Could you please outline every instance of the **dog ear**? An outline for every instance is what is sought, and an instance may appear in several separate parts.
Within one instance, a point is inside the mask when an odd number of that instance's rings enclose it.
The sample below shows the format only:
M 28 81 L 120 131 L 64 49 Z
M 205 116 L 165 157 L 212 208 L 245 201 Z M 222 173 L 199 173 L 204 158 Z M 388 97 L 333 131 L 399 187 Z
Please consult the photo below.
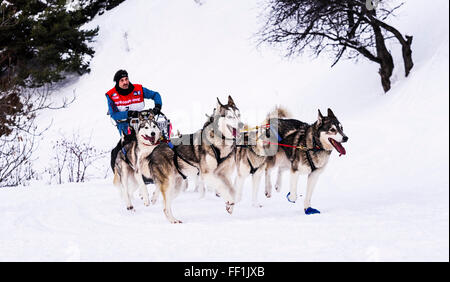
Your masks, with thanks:
M 214 111 L 212 116 L 210 116 L 207 114 L 204 115 L 208 118 L 209 123 L 210 122 L 213 122 L 214 118 L 213 115 L 214 117 Z
M 318 118 L 317 127 L 320 127 L 322 123 L 323 116 L 319 108 L 318 113 Z
M 235 108 L 235 104 L 230 94 L 228 97 L 228 105 L 230 106 L 234 106 Z
M 218 97 L 217 96 L 217 101 L 219 106 L 222 107 L 223 107 L 223 105 L 220 101 Z
M 335 116 L 331 109 L 329 107 L 328 110 L 328 116 L 331 117 L 335 117 Z

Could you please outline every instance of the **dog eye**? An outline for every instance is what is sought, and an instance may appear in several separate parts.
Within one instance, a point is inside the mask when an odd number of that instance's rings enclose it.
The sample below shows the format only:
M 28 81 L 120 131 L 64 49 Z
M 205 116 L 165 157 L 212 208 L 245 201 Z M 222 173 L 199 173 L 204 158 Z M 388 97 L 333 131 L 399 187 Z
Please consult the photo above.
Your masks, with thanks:
M 328 131 L 332 132 L 336 132 L 336 129 L 334 128 L 332 128 Z

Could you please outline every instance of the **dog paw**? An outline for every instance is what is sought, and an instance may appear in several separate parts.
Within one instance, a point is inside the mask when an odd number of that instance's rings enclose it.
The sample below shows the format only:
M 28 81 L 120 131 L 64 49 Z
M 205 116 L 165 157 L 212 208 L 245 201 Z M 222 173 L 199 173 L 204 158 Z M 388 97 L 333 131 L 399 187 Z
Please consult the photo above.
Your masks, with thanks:
M 296 197 L 293 197 L 290 192 L 286 195 L 287 200 L 292 203 L 295 203 L 296 199 Z
M 266 199 L 267 198 L 271 198 L 271 193 L 269 192 L 265 192 Z
M 231 203 L 227 202 L 226 205 L 226 209 L 229 214 L 232 214 L 235 203 Z
M 275 185 L 275 189 L 278 193 L 279 192 L 281 191 L 281 187 L 279 185 Z
M 151 204 L 154 205 L 156 204 L 154 203 L 156 203 L 158 199 L 158 195 L 154 193 L 153 194 L 151 200 Z
M 130 211 L 135 211 L 134 207 L 132 206 L 127 206 L 127 210 Z
M 180 224 L 183 222 L 181 220 L 175 219 L 170 221 L 172 222 L 170 223 L 175 224 Z
M 306 215 L 316 214 L 320 214 L 320 211 L 316 209 L 309 207 L 306 209 L 304 209 Z

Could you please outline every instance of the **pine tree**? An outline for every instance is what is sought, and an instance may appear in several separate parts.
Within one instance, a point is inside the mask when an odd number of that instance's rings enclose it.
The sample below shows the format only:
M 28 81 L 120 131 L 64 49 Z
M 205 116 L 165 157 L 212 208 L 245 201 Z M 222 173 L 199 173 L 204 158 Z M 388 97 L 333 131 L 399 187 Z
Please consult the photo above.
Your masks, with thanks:
M 45 84 L 59 81 L 65 78 L 65 74 L 74 73 L 83 74 L 89 72 L 89 57 L 94 56 L 94 49 L 87 44 L 93 41 L 98 32 L 98 27 L 90 30 L 80 30 L 81 26 L 91 19 L 80 9 L 69 12 L 66 8 L 66 1 L 60 0 L 41 1 L 35 0 L 29 1 L 17 0 L 19 1 L 3 2 L 0 7 L 0 90 L 7 90 L 18 85 L 24 87 L 39 87 Z
M 112 9 L 117 6 L 121 3 L 125 1 L 126 0 L 75 0 L 77 1 L 79 6 L 83 7 L 83 12 L 86 16 L 88 19 L 92 19 L 94 17 L 98 14 L 100 15 L 104 13 L 106 11 Z

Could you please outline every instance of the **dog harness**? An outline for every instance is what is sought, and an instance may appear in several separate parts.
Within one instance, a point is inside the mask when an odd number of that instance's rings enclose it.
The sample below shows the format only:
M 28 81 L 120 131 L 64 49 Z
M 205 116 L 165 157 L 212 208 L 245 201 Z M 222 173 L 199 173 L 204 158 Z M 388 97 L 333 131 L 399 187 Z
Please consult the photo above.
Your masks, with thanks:
M 247 160 L 249 164 L 250 168 L 250 174 L 254 175 L 253 174 L 260 168 L 258 167 L 255 168 L 248 157 L 247 156 Z M 253 150 L 251 145 L 244 144 L 240 145 L 242 144 L 237 144 L 234 146 L 238 147 L 242 147 L 246 148 L 250 150 L 254 153 L 256 154 Z
M 218 164 L 219 165 L 224 162 L 224 161 L 230 157 L 233 152 L 233 150 L 226 156 L 222 158 L 220 158 L 221 153 L 219 149 L 213 145 L 211 144 L 210 146 L 213 151 Z
M 173 150 L 174 154 L 173 158 L 174 164 L 178 172 L 182 177 L 183 179 L 187 179 L 187 176 L 184 174 L 182 172 L 179 165 L 178 158 L 179 158 L 191 166 L 197 168 L 198 172 L 197 175 L 201 174 L 200 173 L 200 171 L 198 167 L 194 165 L 189 161 L 185 159 L 182 155 L 178 153 L 175 146 L 172 145 L 171 149 Z
M 304 146 L 300 144 L 301 140 L 300 139 L 297 145 L 298 146 L 285 144 L 278 143 L 266 142 L 268 144 L 281 146 L 288 147 L 301 150 L 304 151 L 309 165 L 311 167 L 311 171 L 314 172 L 317 168 L 314 163 L 311 157 L 310 152 L 317 152 L 325 150 L 320 146 L 317 144 L 315 135 L 312 139 L 313 144 L 313 148 L 307 148 L 306 143 L 305 146 Z M 270 130 L 274 133 L 275 133 L 278 138 L 278 142 L 282 142 L 282 139 L 273 128 L 270 127 Z M 266 135 L 268 135 L 268 132 L 266 132 Z
M 250 174 L 251 174 L 253 175 L 259 168 L 260 167 L 254 168 L 249 158 L 247 158 L 248 162 L 250 166 Z
M 186 175 L 182 173 L 178 160 L 178 158 L 179 158 L 191 166 L 197 168 L 198 171 L 197 175 L 199 175 L 200 171 L 198 167 L 193 164 L 189 161 L 185 159 L 182 155 L 177 152 L 175 145 L 172 149 L 174 153 L 173 159 L 174 163 L 175 166 L 178 172 L 182 177 L 183 179 L 187 179 Z M 225 157 L 224 158 L 220 158 L 220 150 L 215 147 L 214 145 L 210 145 L 215 155 L 217 161 L 219 166 L 223 161 L 224 161 L 230 157 L 233 152 L 233 151 Z
M 305 150 L 305 154 L 308 162 L 311 168 L 312 173 L 313 172 L 317 169 L 311 157 L 310 153 L 311 151 L 314 152 L 322 151 L 325 150 L 318 145 L 317 144 L 315 138 L 316 138 L 314 135 L 312 139 L 313 143 L 313 147 Z M 299 144 L 298 144 L 299 146 L 301 145 Z
M 184 179 L 186 179 L 187 178 L 185 174 L 183 174 L 180 168 L 178 161 L 178 157 L 182 158 L 183 159 L 181 155 L 179 155 L 176 149 L 176 147 L 173 147 L 172 149 L 174 153 L 173 158 L 174 164 L 178 172 L 182 177 Z

